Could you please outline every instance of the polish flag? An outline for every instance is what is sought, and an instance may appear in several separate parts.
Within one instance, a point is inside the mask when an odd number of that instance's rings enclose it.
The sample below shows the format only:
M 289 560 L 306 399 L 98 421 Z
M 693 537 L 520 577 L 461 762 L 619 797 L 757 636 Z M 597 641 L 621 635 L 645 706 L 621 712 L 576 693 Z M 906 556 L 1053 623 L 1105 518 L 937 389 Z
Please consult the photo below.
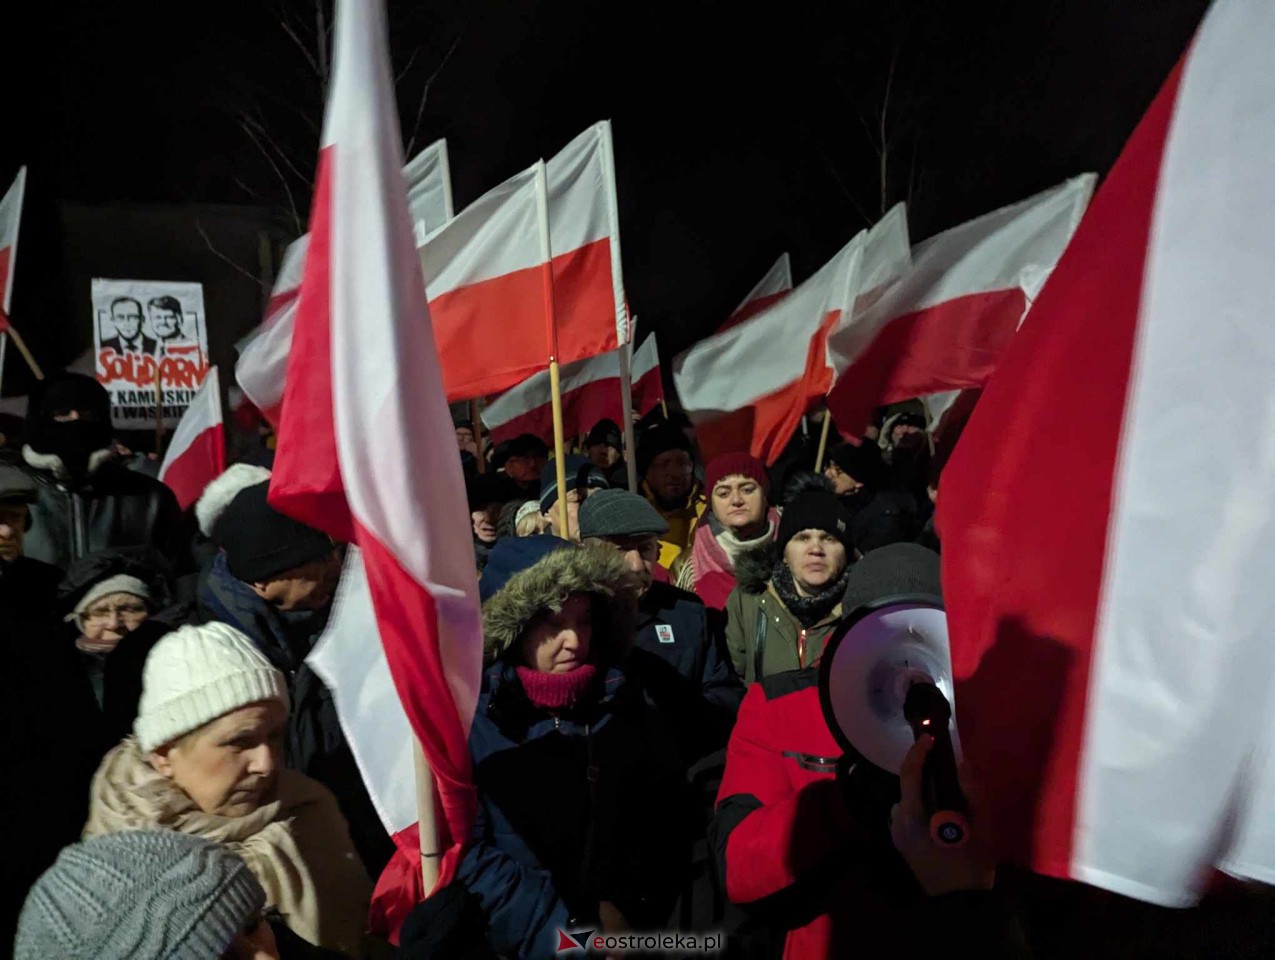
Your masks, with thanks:
M 1072 236 L 1092 193 L 1095 177 L 1087 173 L 1030 198 L 958 226 L 918 244 L 912 251 L 912 269 L 877 305 L 834 333 L 827 346 L 837 380 L 826 400 L 837 422 L 853 432 L 869 421 L 875 407 L 941 391 L 980 386 L 994 370 L 999 357 L 1023 319 L 1032 294 L 1037 293 Z
M 745 450 L 771 464 L 779 457 L 810 405 L 823 397 L 833 380 L 825 352 L 828 334 L 869 305 L 908 268 L 910 255 L 904 206 L 900 203 L 869 231 L 860 233 L 813 276 L 769 308 L 722 334 L 715 334 L 676 358 L 674 376 L 682 405 L 697 427 L 697 440 L 706 459 L 721 453 Z
M 333 618 L 363 618 L 367 628 L 330 632 L 322 641 L 325 670 L 344 729 L 369 791 L 400 848 L 378 887 L 373 918 L 379 931 L 391 932 L 426 890 L 420 875 L 422 845 L 441 885 L 451 880 L 476 809 L 467 739 L 480 685 L 482 641 L 469 518 L 459 459 L 438 454 L 456 445 L 408 207 L 387 42 L 384 0 L 340 0 L 336 8 L 334 66 L 310 223 L 310 243 L 295 319 L 271 494 L 276 508 L 355 546 Z M 406 759 L 416 748 L 387 741 L 387 731 L 402 730 L 403 716 L 423 751 L 433 787 L 420 790 L 420 804 L 393 804 L 415 777 Z M 373 696 L 389 674 L 396 697 Z
M 5 352 L 8 340 L 9 318 L 13 273 L 13 267 L 16 257 L 19 229 L 25 189 L 26 167 L 22 166 L 19 170 L 12 185 L 0 201 L 0 379 L 3 375 Z
M 236 345 L 239 357 L 235 370 L 235 377 L 247 398 L 276 429 L 280 417 L 287 358 L 292 338 L 296 300 L 300 289 L 310 237 L 306 233 L 287 248 L 260 326 Z M 443 226 L 452 217 L 452 197 L 446 140 L 439 140 L 428 146 L 404 167 L 403 174 L 407 182 L 408 205 L 415 233 L 420 240 Z
M 1034 869 L 1165 906 L 1194 903 L 1213 868 L 1275 884 L 1275 646 L 1270 639 L 1272 573 L 1275 569 L 1275 455 L 1275 326 L 1275 204 L 1271 160 L 1275 155 L 1275 19 L 1266 5 L 1218 0 L 1130 140 L 986 388 L 942 479 L 939 520 L 962 745 L 983 778 L 988 810 L 980 815 Z M 1219 422 L 1241 427 L 1219 442 Z
M 408 204 L 417 245 L 423 244 L 430 233 L 447 223 L 454 216 L 448 151 L 446 139 L 442 138 L 426 147 L 405 165 L 403 172 L 407 182 Z
M 419 250 L 448 402 L 470 399 L 509 388 L 548 366 L 552 337 L 552 320 L 546 316 L 545 297 L 546 270 L 541 235 L 547 223 L 545 163 L 539 162 L 483 195 L 437 232 Z M 579 350 L 579 344 L 568 344 L 567 350 Z
M 720 334 L 756 315 L 780 300 L 793 289 L 789 254 L 785 251 L 767 273 L 749 293 L 716 332 Z
M 226 470 L 225 439 L 218 368 L 212 366 L 177 426 L 159 472 L 159 479 L 172 489 L 183 511 L 192 506 L 202 494 L 207 484 Z
M 560 370 L 564 433 L 568 436 L 586 432 L 601 419 L 608 418 L 623 426 L 620 361 L 617 350 L 565 366 Z M 548 372 L 541 372 L 492 400 L 482 411 L 482 419 L 495 443 L 529 432 L 551 443 L 553 435 L 551 392 Z M 647 412 L 663 399 L 663 387 L 656 339 L 652 334 L 631 355 L 631 380 L 634 410 Z M 633 350 L 630 343 L 619 349 Z

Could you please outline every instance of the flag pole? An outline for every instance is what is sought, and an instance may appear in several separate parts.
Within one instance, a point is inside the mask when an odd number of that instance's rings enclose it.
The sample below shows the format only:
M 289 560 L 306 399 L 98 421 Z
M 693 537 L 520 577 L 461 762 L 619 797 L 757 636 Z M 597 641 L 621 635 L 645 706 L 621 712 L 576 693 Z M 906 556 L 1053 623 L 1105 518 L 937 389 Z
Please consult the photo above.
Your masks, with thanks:
M 10 322 L 4 332 L 13 342 L 26 362 L 32 373 L 37 380 L 45 380 L 44 373 L 35 359 L 18 330 Z
M 815 472 L 818 473 L 822 471 L 829 436 L 832 417 L 830 411 L 825 409 L 817 455 L 815 466 Z
M 625 460 L 628 486 L 631 493 L 638 493 L 638 482 L 636 470 L 636 456 L 633 421 L 631 366 L 632 341 L 626 344 L 621 344 L 618 351 L 620 370 L 620 382 Z
M 480 400 L 476 398 L 469 402 L 469 411 L 476 448 L 477 472 L 483 475 L 486 471 L 486 465 L 483 451 Z
M 420 847 L 422 888 L 428 897 L 438 883 L 441 856 L 434 802 L 434 778 L 423 751 L 420 741 L 414 735 L 413 740 L 414 775 L 417 792 L 419 843 Z
M 565 434 L 563 416 L 554 298 L 552 268 L 552 254 L 549 229 L 546 169 L 543 160 L 538 163 L 536 175 L 537 207 L 542 266 L 543 287 L 547 332 L 556 472 L 559 533 L 563 539 L 569 539 L 568 515 L 566 497 Z
M 162 362 L 157 357 L 155 383 L 155 454 L 162 457 L 162 444 L 164 433 L 162 380 Z

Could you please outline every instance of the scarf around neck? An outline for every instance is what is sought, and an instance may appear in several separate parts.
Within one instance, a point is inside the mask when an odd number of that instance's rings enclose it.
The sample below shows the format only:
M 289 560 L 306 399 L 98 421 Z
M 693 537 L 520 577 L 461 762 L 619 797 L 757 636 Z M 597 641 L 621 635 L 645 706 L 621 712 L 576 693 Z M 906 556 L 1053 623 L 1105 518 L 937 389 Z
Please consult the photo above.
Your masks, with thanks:
M 848 565 L 836 579 L 825 586 L 821 592 L 811 596 L 802 596 L 798 593 L 791 570 L 785 565 L 781 556 L 772 573 L 771 582 L 782 603 L 804 628 L 809 628 L 824 618 L 840 603 L 844 596 L 849 570 Z

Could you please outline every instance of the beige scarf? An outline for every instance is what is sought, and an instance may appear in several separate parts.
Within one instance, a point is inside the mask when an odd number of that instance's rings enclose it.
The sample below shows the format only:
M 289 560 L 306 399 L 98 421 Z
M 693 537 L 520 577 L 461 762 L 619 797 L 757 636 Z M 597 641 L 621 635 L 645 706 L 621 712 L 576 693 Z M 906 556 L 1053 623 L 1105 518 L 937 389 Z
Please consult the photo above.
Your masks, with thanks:
M 244 817 L 229 818 L 203 812 L 178 786 L 152 768 L 135 740 L 131 735 L 106 755 L 92 782 L 86 837 L 146 828 L 165 828 L 224 844 L 244 859 L 265 890 L 268 905 L 279 910 L 290 929 L 311 943 L 361 957 L 371 886 L 349 838 L 348 828 L 331 793 L 324 786 L 292 770 L 282 770 L 278 780 L 278 798 Z

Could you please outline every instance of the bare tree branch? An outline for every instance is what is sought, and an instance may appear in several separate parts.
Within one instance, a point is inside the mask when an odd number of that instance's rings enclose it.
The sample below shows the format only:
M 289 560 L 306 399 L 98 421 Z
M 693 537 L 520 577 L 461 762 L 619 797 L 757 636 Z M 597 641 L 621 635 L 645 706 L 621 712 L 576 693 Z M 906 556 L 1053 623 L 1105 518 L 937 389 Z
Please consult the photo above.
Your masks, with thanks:
M 298 235 L 304 232 L 292 190 L 285 175 L 253 130 L 251 126 L 241 120 L 240 125 L 253 142 L 274 171 L 284 189 L 296 231 Z
M 321 84 L 322 99 L 326 102 L 330 71 L 328 53 L 328 32 L 325 20 L 324 0 L 315 0 L 316 36 L 316 43 L 318 59 L 318 67 Z
M 429 93 L 433 83 L 451 58 L 459 44 L 463 34 L 456 37 L 448 51 L 438 66 L 427 79 L 423 88 L 411 134 L 405 152 L 405 156 L 410 156 L 413 151 Z
M 879 127 L 880 145 L 879 162 L 881 215 L 884 216 L 887 211 L 889 203 L 889 189 L 888 166 L 891 141 L 887 132 L 887 119 L 894 76 L 900 48 L 896 46 L 892 53 L 883 95 Z
M 416 45 L 413 49 L 407 63 L 395 78 L 395 85 L 401 83 L 414 64 L 421 47 Z
M 257 191 L 250 187 L 240 177 L 234 177 L 232 182 L 237 186 L 246 194 L 252 198 L 264 204 L 269 204 L 269 201 Z
M 298 169 L 286 152 L 273 138 L 265 127 L 260 121 L 248 114 L 241 114 L 240 119 L 241 126 L 251 127 L 264 142 L 273 148 L 276 153 L 292 173 L 313 189 L 313 184 L 309 176 Z
M 292 40 L 320 79 L 324 80 L 324 74 L 320 64 L 302 39 L 296 32 L 284 16 L 280 21 L 280 25 Z
M 264 290 L 267 289 L 263 280 L 217 249 L 212 240 L 204 228 L 200 219 L 196 216 L 195 225 L 199 234 L 212 254 L 238 272 L 251 280 Z

